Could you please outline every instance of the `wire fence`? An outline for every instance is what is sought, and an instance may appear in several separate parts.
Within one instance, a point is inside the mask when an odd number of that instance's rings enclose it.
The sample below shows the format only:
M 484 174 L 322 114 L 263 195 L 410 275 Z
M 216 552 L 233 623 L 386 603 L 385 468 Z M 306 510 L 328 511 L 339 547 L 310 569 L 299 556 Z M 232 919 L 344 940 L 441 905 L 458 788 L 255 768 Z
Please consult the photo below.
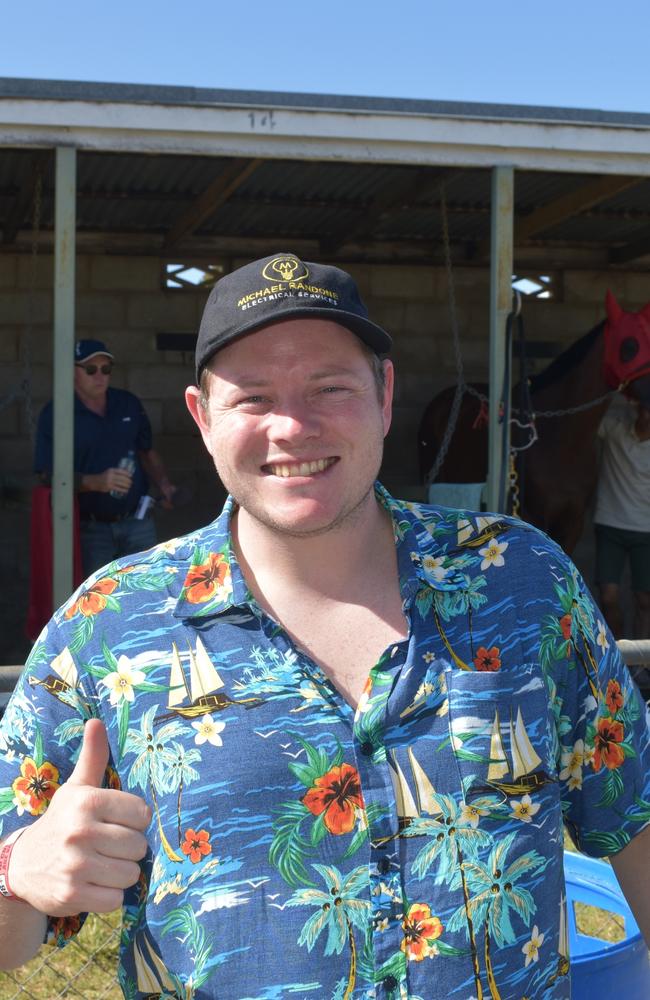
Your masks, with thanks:
M 123 1000 L 123 993 L 117 982 L 117 962 L 121 923 L 120 911 L 105 915 L 90 915 L 81 932 L 63 949 L 44 945 L 29 963 L 15 970 L 0 973 L 0 1000 L 85 1000 Z

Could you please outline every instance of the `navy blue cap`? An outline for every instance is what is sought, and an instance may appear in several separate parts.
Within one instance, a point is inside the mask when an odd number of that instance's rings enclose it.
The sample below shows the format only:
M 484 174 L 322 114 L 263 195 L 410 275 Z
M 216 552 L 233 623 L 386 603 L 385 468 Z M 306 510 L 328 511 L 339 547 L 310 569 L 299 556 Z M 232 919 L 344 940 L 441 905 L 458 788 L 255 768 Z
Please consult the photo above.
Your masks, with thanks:
M 202 317 L 196 347 L 196 377 L 198 383 L 203 366 L 216 352 L 240 336 L 285 320 L 301 317 L 327 319 L 347 328 L 379 355 L 388 354 L 392 345 L 392 339 L 381 327 L 371 321 L 354 280 L 347 272 L 334 266 L 304 261 L 290 253 L 277 253 L 243 266 L 220 279 L 209 295 Z
M 112 359 L 115 357 L 112 354 L 106 347 L 102 341 L 91 339 L 81 339 L 76 342 L 74 352 L 75 363 L 81 363 L 99 354 L 105 355 Z

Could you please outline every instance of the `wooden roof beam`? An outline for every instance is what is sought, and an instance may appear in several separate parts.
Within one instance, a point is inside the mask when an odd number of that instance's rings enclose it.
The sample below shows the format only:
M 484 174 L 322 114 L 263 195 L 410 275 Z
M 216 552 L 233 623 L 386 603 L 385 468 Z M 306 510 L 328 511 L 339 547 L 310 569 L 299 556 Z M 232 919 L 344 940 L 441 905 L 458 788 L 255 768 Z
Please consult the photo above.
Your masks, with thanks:
M 590 181 L 573 191 L 541 206 L 528 215 L 520 219 L 515 225 L 514 239 L 516 244 L 525 242 L 529 237 L 558 224 L 629 188 L 641 183 L 645 178 L 636 177 L 604 176 Z
M 229 198 L 257 169 L 263 161 L 259 159 L 232 158 L 203 193 L 180 215 L 167 234 L 163 242 L 163 250 L 167 251 L 178 244 L 184 237 L 193 233 L 205 220 L 213 215 Z
M 412 176 L 402 178 L 398 185 L 391 179 L 378 193 L 369 206 L 365 206 L 359 210 L 360 219 L 357 225 L 340 227 L 338 231 L 321 241 L 321 251 L 324 256 L 334 254 L 345 244 L 371 233 L 375 222 L 397 205 L 401 205 L 406 200 L 412 203 L 438 189 L 450 171 L 446 169 L 432 170 L 419 170 L 414 180 Z

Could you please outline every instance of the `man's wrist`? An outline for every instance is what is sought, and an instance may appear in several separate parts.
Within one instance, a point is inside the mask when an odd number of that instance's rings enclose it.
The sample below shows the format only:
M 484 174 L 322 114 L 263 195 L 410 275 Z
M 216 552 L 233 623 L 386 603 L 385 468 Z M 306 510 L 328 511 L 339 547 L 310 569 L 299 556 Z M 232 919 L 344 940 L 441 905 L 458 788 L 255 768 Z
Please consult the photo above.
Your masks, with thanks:
M 18 839 L 24 832 L 27 827 L 22 827 L 12 833 L 5 839 L 0 847 L 0 895 L 7 899 L 12 899 L 19 900 L 20 898 L 12 889 L 9 879 L 9 867 L 14 846 Z

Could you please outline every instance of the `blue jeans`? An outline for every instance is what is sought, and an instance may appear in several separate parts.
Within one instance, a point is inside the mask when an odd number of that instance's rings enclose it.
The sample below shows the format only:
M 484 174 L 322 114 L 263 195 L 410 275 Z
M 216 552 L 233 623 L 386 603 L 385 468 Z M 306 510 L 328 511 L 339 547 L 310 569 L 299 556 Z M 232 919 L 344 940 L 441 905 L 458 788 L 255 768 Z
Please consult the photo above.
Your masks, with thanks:
M 116 558 L 144 550 L 156 544 L 155 524 L 152 518 L 137 519 L 128 518 L 117 522 L 82 521 L 80 528 L 82 563 L 85 577 Z

